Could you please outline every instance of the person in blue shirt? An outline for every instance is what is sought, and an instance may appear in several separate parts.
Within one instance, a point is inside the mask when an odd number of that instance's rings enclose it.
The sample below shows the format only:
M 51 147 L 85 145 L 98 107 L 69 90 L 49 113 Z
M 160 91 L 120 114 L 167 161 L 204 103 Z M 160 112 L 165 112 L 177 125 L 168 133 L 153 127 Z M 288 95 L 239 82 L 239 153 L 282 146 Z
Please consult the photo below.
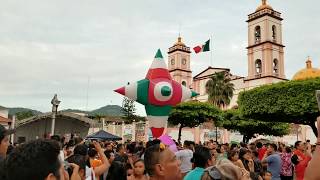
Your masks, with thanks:
M 192 161 L 194 164 L 195 169 L 194 169 L 187 174 L 184 178 L 184 180 L 200 180 L 204 172 L 205 168 L 212 166 L 215 164 L 215 159 L 213 155 L 211 153 L 210 155 L 210 150 L 206 147 L 199 146 L 198 148 L 197 146 L 193 155 Z
M 268 147 L 267 151 L 263 158 L 262 163 L 266 163 L 268 164 L 267 168 L 267 172 L 268 171 L 272 173 L 272 180 L 280 180 L 280 173 L 282 162 L 282 161 L 279 154 L 277 152 L 277 145 L 275 144 L 270 144 Z

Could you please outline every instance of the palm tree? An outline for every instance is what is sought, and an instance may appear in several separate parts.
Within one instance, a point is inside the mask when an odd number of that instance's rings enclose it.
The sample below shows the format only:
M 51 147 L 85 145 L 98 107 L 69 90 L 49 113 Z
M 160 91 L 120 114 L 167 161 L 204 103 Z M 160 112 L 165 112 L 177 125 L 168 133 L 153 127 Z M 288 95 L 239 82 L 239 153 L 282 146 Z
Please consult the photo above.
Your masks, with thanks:
M 234 84 L 230 82 L 231 80 L 229 74 L 224 71 L 220 72 L 217 72 L 210 77 L 210 80 L 208 80 L 205 87 L 206 87 L 206 91 L 208 95 L 208 102 L 211 103 L 217 107 L 222 109 L 229 105 L 232 97 L 233 95 L 234 88 Z M 215 125 L 216 129 L 216 142 L 217 140 L 217 125 Z
M 220 72 L 217 72 L 211 76 L 209 81 L 207 81 L 206 86 L 206 91 L 208 94 L 208 102 L 209 102 L 215 105 L 220 108 L 223 108 L 230 104 L 230 102 L 233 96 L 234 86 L 234 84 L 230 82 L 231 80 L 228 74 L 224 71 Z

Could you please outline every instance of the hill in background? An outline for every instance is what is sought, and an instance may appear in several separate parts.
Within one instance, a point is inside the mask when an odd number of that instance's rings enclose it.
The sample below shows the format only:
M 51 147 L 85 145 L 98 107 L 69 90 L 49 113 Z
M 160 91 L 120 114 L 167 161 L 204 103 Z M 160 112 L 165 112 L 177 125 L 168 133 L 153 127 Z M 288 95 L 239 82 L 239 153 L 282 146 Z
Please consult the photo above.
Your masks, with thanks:
M 107 105 L 91 111 L 86 111 L 75 109 L 68 109 L 62 110 L 60 111 L 67 112 L 71 112 L 88 114 L 90 116 L 100 115 L 103 116 L 123 116 L 122 109 L 122 107 L 117 105 Z M 43 113 L 42 112 L 35 110 L 27 108 L 23 108 L 20 107 L 16 108 L 6 108 L 9 109 L 9 116 L 12 117 L 12 115 L 23 112 L 27 112 L 31 111 L 34 115 L 38 115 Z

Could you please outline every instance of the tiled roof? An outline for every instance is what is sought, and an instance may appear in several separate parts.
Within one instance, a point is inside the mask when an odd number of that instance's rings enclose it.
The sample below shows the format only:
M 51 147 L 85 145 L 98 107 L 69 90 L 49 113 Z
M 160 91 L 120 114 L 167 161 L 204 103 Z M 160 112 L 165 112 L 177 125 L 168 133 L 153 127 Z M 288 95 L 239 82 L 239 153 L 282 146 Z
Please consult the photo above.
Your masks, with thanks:
M 0 116 L 0 122 L 4 122 L 9 123 L 7 122 L 12 122 L 12 120 L 4 117 Z

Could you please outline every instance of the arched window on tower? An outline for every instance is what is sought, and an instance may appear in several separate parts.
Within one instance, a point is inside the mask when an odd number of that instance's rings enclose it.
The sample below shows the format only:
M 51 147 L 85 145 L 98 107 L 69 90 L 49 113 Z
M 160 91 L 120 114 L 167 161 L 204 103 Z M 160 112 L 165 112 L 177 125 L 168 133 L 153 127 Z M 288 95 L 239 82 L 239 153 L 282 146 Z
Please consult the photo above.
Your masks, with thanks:
M 277 35 L 276 31 L 276 27 L 274 24 L 272 27 L 272 35 L 273 41 L 276 41 L 276 35 Z
M 182 59 L 182 65 L 186 65 L 186 59 Z
M 182 81 L 182 85 L 185 86 L 186 86 L 186 81 Z
M 262 71 L 262 63 L 260 59 L 257 59 L 255 62 L 256 73 L 257 75 L 261 75 Z
M 260 43 L 261 39 L 261 30 L 260 26 L 256 26 L 255 29 L 255 43 Z
M 273 62 L 273 73 L 274 75 L 278 75 L 279 71 L 279 66 L 278 68 L 279 65 L 277 64 L 279 64 L 277 59 L 274 59 Z
M 175 60 L 173 59 L 171 59 L 171 65 L 174 65 L 175 64 Z

